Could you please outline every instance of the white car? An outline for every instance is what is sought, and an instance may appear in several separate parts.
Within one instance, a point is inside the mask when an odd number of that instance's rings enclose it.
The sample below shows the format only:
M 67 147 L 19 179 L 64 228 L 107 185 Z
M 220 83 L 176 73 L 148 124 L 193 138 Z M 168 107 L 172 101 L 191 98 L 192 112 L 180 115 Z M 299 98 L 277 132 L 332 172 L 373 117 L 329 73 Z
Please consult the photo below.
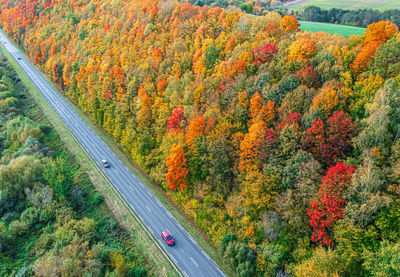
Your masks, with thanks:
M 110 163 L 106 160 L 104 160 L 106 159 L 102 160 L 102 164 L 105 168 L 109 168 L 110 167 Z

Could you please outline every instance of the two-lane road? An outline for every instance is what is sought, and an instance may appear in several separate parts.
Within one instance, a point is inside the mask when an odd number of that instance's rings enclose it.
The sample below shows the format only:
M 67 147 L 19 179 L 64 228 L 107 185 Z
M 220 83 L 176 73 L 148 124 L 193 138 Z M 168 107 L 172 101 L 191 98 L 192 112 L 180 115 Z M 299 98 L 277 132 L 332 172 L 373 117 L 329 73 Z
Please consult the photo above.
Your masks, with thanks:
M 182 271 L 185 276 L 199 277 L 204 276 L 210 277 L 225 276 L 216 264 L 201 248 L 157 199 L 119 159 L 109 148 L 75 112 L 54 88 L 45 80 L 37 69 L 28 61 L 2 32 L 0 32 L 0 41 L 37 88 L 46 100 L 77 139 L 94 161 L 101 165 L 101 159 L 107 159 L 110 163 L 112 167 L 106 169 L 101 167 L 104 173 L 140 218 L 149 231 L 165 250 L 178 268 Z M 161 232 L 165 230 L 169 231 L 173 236 L 176 242 L 176 246 L 170 247 L 166 246 L 165 242 L 161 238 Z

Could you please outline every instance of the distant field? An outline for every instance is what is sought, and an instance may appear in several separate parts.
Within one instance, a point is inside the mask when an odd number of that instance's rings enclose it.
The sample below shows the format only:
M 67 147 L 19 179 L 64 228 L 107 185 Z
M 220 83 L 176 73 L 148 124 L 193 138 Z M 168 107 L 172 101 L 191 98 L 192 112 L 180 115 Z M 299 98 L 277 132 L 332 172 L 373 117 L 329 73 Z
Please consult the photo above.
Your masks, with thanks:
M 396 9 L 400 9 L 400 0 L 334 0 L 336 1 L 328 0 L 303 0 L 305 1 L 297 0 L 292 7 L 289 3 L 284 6 L 294 10 L 301 10 L 304 5 L 312 5 L 320 7 L 324 9 L 336 8 L 349 9 L 357 9 L 370 8 L 379 10 Z
M 365 32 L 365 28 L 340 25 L 324 23 L 315 22 L 303 21 L 299 21 L 300 25 L 301 23 L 300 29 L 304 31 L 309 31 L 314 32 L 321 31 L 332 34 L 336 34 L 341 35 L 345 37 L 349 37 L 351 35 L 361 35 Z

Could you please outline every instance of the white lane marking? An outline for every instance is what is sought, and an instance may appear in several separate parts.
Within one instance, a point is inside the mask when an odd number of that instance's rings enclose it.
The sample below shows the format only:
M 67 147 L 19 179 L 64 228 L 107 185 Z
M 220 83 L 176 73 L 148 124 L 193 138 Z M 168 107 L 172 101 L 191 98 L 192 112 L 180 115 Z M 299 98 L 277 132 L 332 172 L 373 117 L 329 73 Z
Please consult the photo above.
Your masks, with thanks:
M 151 210 L 146 204 L 146 208 L 151 212 Z
M 163 207 L 161 203 L 157 198 L 156 200 L 157 204 L 162 208 Z
M 184 271 L 182 271 L 185 277 L 189 277 L 187 273 Z
M 130 185 L 129 187 L 132 192 L 134 192 L 134 190 Z
M 196 243 L 192 237 L 190 235 L 189 238 L 195 245 Z
M 183 227 L 179 224 L 178 223 L 178 227 L 183 231 L 184 231 Z
M 191 256 L 190 258 L 194 264 L 198 267 L 198 265 Z
M 173 218 L 172 214 L 168 211 L 166 211 L 169 217 Z
M 176 265 L 177 263 L 177 262 L 175 258 L 171 255 L 170 256 L 174 262 Z
M 208 257 L 206 258 L 210 260 L 210 257 L 202 250 L 201 250 L 204 256 Z
M 223 275 L 221 276 L 225 276 L 225 275 L 217 266 L 217 270 Z

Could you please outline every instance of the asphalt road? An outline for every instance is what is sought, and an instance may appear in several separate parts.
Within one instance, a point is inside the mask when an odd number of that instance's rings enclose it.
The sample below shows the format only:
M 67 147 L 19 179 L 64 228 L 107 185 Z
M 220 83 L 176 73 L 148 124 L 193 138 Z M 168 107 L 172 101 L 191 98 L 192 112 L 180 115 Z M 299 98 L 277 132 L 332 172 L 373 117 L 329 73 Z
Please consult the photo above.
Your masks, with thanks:
M 216 264 L 203 250 L 156 198 L 138 179 L 118 158 L 109 148 L 73 110 L 69 105 L 49 83 L 44 79 L 40 73 L 19 51 L 1 31 L 0 33 L 0 41 L 16 61 L 44 97 L 92 158 L 99 164 L 104 173 L 133 209 L 167 253 L 184 275 L 196 277 L 205 276 L 209 277 L 220 276 L 225 276 Z M 161 232 L 165 230 L 169 231 L 175 239 L 176 245 L 171 247 L 166 246 L 166 244 L 161 238 Z M 106 169 L 101 166 L 101 159 L 107 159 L 110 163 L 112 167 Z

